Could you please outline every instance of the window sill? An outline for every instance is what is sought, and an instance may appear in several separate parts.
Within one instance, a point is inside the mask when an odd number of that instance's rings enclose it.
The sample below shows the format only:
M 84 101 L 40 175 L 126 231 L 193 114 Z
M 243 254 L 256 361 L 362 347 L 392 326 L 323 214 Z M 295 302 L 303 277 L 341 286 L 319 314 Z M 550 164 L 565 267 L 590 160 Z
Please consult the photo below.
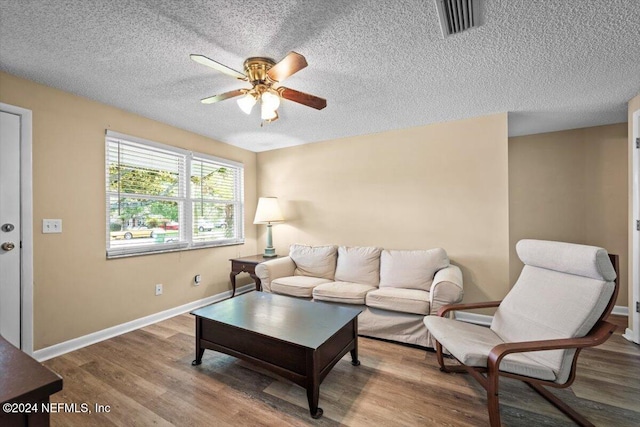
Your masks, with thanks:
M 175 246 L 154 250 L 148 249 L 144 251 L 130 251 L 132 252 L 119 251 L 111 253 L 107 250 L 106 257 L 108 259 L 114 259 L 127 258 L 139 256 L 144 256 L 169 253 L 213 248 L 239 245 L 243 245 L 245 243 L 244 239 L 235 241 L 222 243 L 202 243 L 194 244 L 190 247 L 184 246 Z

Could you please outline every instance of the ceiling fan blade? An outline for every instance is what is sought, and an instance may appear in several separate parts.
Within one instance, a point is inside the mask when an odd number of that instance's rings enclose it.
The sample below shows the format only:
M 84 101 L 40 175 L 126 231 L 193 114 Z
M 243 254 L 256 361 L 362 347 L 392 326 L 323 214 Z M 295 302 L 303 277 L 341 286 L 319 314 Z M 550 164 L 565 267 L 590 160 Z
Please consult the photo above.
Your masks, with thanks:
M 222 94 L 216 95 L 202 99 L 200 103 L 206 104 L 210 104 L 225 100 L 231 98 L 238 96 L 244 95 L 246 93 L 246 89 L 237 89 L 239 90 L 230 91 Z
M 282 60 L 269 69 L 267 73 L 269 79 L 275 82 L 280 82 L 304 68 L 308 65 L 304 56 L 292 51 L 287 54 Z
M 295 102 L 320 110 L 326 107 L 327 103 L 326 99 L 321 98 L 310 94 L 284 87 L 279 87 L 277 90 L 283 98 Z
M 230 68 L 213 60 L 202 55 L 196 54 L 191 54 L 190 58 L 196 62 L 212 68 L 218 71 L 226 74 L 241 80 L 247 80 L 247 76 L 240 72 Z

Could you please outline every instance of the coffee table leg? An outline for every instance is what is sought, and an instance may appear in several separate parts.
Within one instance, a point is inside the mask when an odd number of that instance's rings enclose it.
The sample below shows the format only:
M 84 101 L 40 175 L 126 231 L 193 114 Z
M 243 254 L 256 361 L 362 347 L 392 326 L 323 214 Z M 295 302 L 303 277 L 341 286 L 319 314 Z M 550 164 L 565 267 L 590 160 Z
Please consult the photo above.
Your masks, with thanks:
M 316 363 L 316 354 L 314 350 L 308 349 L 306 355 L 306 364 L 307 386 L 306 385 L 309 408 L 312 418 L 317 419 L 323 415 L 323 410 L 318 407 L 320 381 L 319 381 Z
M 319 397 L 319 384 L 314 383 L 307 387 L 307 395 L 309 406 L 311 416 L 315 419 L 322 417 L 323 413 L 323 408 L 318 407 Z
M 196 352 L 196 360 L 195 358 L 192 362 L 192 365 L 195 366 L 200 365 L 202 362 L 202 358 L 204 351 L 204 349 L 197 349 Z
M 357 322 L 357 317 L 353 319 L 353 331 L 354 349 L 350 351 L 352 362 L 351 362 L 353 366 L 359 366 L 360 362 L 358 358 L 358 337 L 357 333 L 358 329 Z
M 195 336 L 196 342 L 196 359 L 193 360 L 192 363 L 193 366 L 200 365 L 202 362 L 202 357 L 204 352 L 204 348 L 202 348 L 200 344 L 202 319 L 196 315 L 196 338 Z
M 351 364 L 354 366 L 358 366 L 362 363 L 358 360 L 358 354 L 357 347 L 353 350 L 350 351 L 352 360 Z

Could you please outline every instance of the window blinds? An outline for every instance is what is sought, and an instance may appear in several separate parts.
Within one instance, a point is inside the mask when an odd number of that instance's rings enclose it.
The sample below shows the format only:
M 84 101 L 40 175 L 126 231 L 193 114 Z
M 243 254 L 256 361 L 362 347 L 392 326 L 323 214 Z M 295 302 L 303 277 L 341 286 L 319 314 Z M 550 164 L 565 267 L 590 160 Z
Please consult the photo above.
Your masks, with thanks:
M 154 252 L 243 243 L 243 166 L 239 163 L 199 153 L 193 153 L 177 148 L 107 131 L 106 150 L 107 257 L 114 257 Z

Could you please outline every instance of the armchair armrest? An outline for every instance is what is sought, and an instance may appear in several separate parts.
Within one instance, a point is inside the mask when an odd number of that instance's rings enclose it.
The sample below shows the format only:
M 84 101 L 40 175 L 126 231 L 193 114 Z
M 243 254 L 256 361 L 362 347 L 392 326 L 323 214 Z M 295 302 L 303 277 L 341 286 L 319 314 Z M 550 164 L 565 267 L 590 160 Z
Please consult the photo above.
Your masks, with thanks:
M 488 356 L 488 366 L 495 365 L 496 369 L 503 357 L 511 353 L 517 353 L 539 351 L 563 349 L 573 349 L 597 346 L 607 340 L 617 327 L 606 321 L 600 321 L 588 334 L 582 337 L 560 339 L 517 342 L 503 343 L 493 347 Z
M 271 280 L 283 277 L 293 276 L 295 269 L 295 262 L 288 256 L 285 257 L 278 258 L 257 264 L 255 268 L 255 273 L 260 280 L 263 291 L 271 292 Z
M 437 316 L 443 317 L 448 312 L 454 310 L 467 310 L 474 309 L 487 308 L 498 307 L 502 301 L 489 301 L 487 302 L 470 303 L 458 304 L 451 304 L 441 307 L 438 311 Z
M 430 310 L 430 315 L 435 315 L 442 306 L 449 304 L 460 302 L 463 297 L 463 280 L 462 273 L 459 267 L 450 264 L 449 266 L 437 271 L 432 282 L 429 294 Z
M 491 382 L 491 386 L 496 390 L 499 373 L 499 367 L 501 362 L 504 357 L 511 353 L 517 353 L 563 349 L 578 349 L 600 345 L 607 340 L 617 327 L 606 321 L 599 321 L 589 333 L 583 337 L 560 339 L 519 342 L 503 343 L 493 347 L 488 356 L 487 365 L 487 380 Z

